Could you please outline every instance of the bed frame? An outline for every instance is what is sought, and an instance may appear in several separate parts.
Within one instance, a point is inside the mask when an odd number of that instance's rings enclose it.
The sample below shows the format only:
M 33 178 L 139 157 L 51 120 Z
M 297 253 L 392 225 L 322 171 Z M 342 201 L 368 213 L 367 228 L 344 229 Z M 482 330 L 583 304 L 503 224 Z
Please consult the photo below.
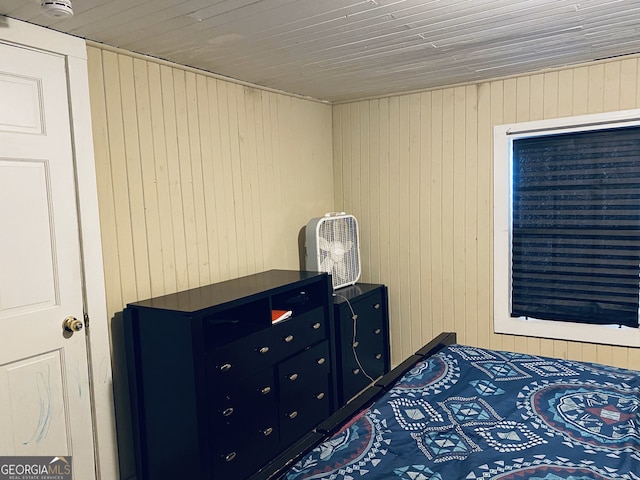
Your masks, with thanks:
M 364 408 L 370 405 L 389 390 L 395 383 L 399 379 L 419 361 L 437 353 L 445 347 L 456 343 L 456 333 L 450 332 L 444 332 L 433 339 L 385 375 L 380 378 L 345 405 L 277 457 L 270 463 L 249 478 L 249 480 L 275 480 L 285 473 L 287 469 L 306 453 L 327 439 L 356 414 Z

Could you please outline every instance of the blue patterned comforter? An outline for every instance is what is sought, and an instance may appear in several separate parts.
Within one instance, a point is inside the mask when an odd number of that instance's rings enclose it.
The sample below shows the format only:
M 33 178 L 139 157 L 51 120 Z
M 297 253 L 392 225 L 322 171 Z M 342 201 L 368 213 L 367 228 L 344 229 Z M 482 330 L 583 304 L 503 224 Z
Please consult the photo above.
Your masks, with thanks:
M 544 480 L 629 479 L 640 480 L 640 373 L 601 365 L 453 345 L 420 362 L 374 405 L 353 419 L 335 435 L 304 457 L 283 477 L 289 480 L 315 479 L 366 480 L 424 480 L 491 479 L 512 480 L 535 479 Z

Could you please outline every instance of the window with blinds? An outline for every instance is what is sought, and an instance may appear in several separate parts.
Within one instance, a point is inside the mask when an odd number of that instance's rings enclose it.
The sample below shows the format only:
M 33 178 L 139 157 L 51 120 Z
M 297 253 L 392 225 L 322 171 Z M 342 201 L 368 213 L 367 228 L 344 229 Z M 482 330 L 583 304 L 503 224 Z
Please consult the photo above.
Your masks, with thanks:
M 511 316 L 585 323 L 638 327 L 640 275 L 640 126 L 516 138 L 512 141 L 511 233 Z

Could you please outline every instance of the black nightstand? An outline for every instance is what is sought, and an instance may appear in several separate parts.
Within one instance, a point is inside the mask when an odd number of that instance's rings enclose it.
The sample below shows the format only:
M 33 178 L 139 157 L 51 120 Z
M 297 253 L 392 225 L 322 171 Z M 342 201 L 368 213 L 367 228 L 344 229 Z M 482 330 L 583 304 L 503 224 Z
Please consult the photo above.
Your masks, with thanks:
M 388 299 L 387 287 L 385 285 L 360 283 L 355 285 L 339 289 L 334 292 L 334 317 L 336 337 L 338 403 L 341 407 L 373 381 L 390 370 L 390 353 L 389 330 Z

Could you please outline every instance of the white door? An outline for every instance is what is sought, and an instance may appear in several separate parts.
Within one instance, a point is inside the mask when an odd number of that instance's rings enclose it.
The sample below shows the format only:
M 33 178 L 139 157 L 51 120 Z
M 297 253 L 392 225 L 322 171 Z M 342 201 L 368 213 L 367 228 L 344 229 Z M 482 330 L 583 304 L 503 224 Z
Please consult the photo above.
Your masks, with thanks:
M 72 456 L 73 478 L 84 480 L 95 479 L 95 468 L 86 340 L 84 330 L 71 334 L 63 329 L 63 321 L 67 316 L 83 320 L 83 297 L 74 169 L 67 89 L 65 57 L 0 42 L 0 456 Z

